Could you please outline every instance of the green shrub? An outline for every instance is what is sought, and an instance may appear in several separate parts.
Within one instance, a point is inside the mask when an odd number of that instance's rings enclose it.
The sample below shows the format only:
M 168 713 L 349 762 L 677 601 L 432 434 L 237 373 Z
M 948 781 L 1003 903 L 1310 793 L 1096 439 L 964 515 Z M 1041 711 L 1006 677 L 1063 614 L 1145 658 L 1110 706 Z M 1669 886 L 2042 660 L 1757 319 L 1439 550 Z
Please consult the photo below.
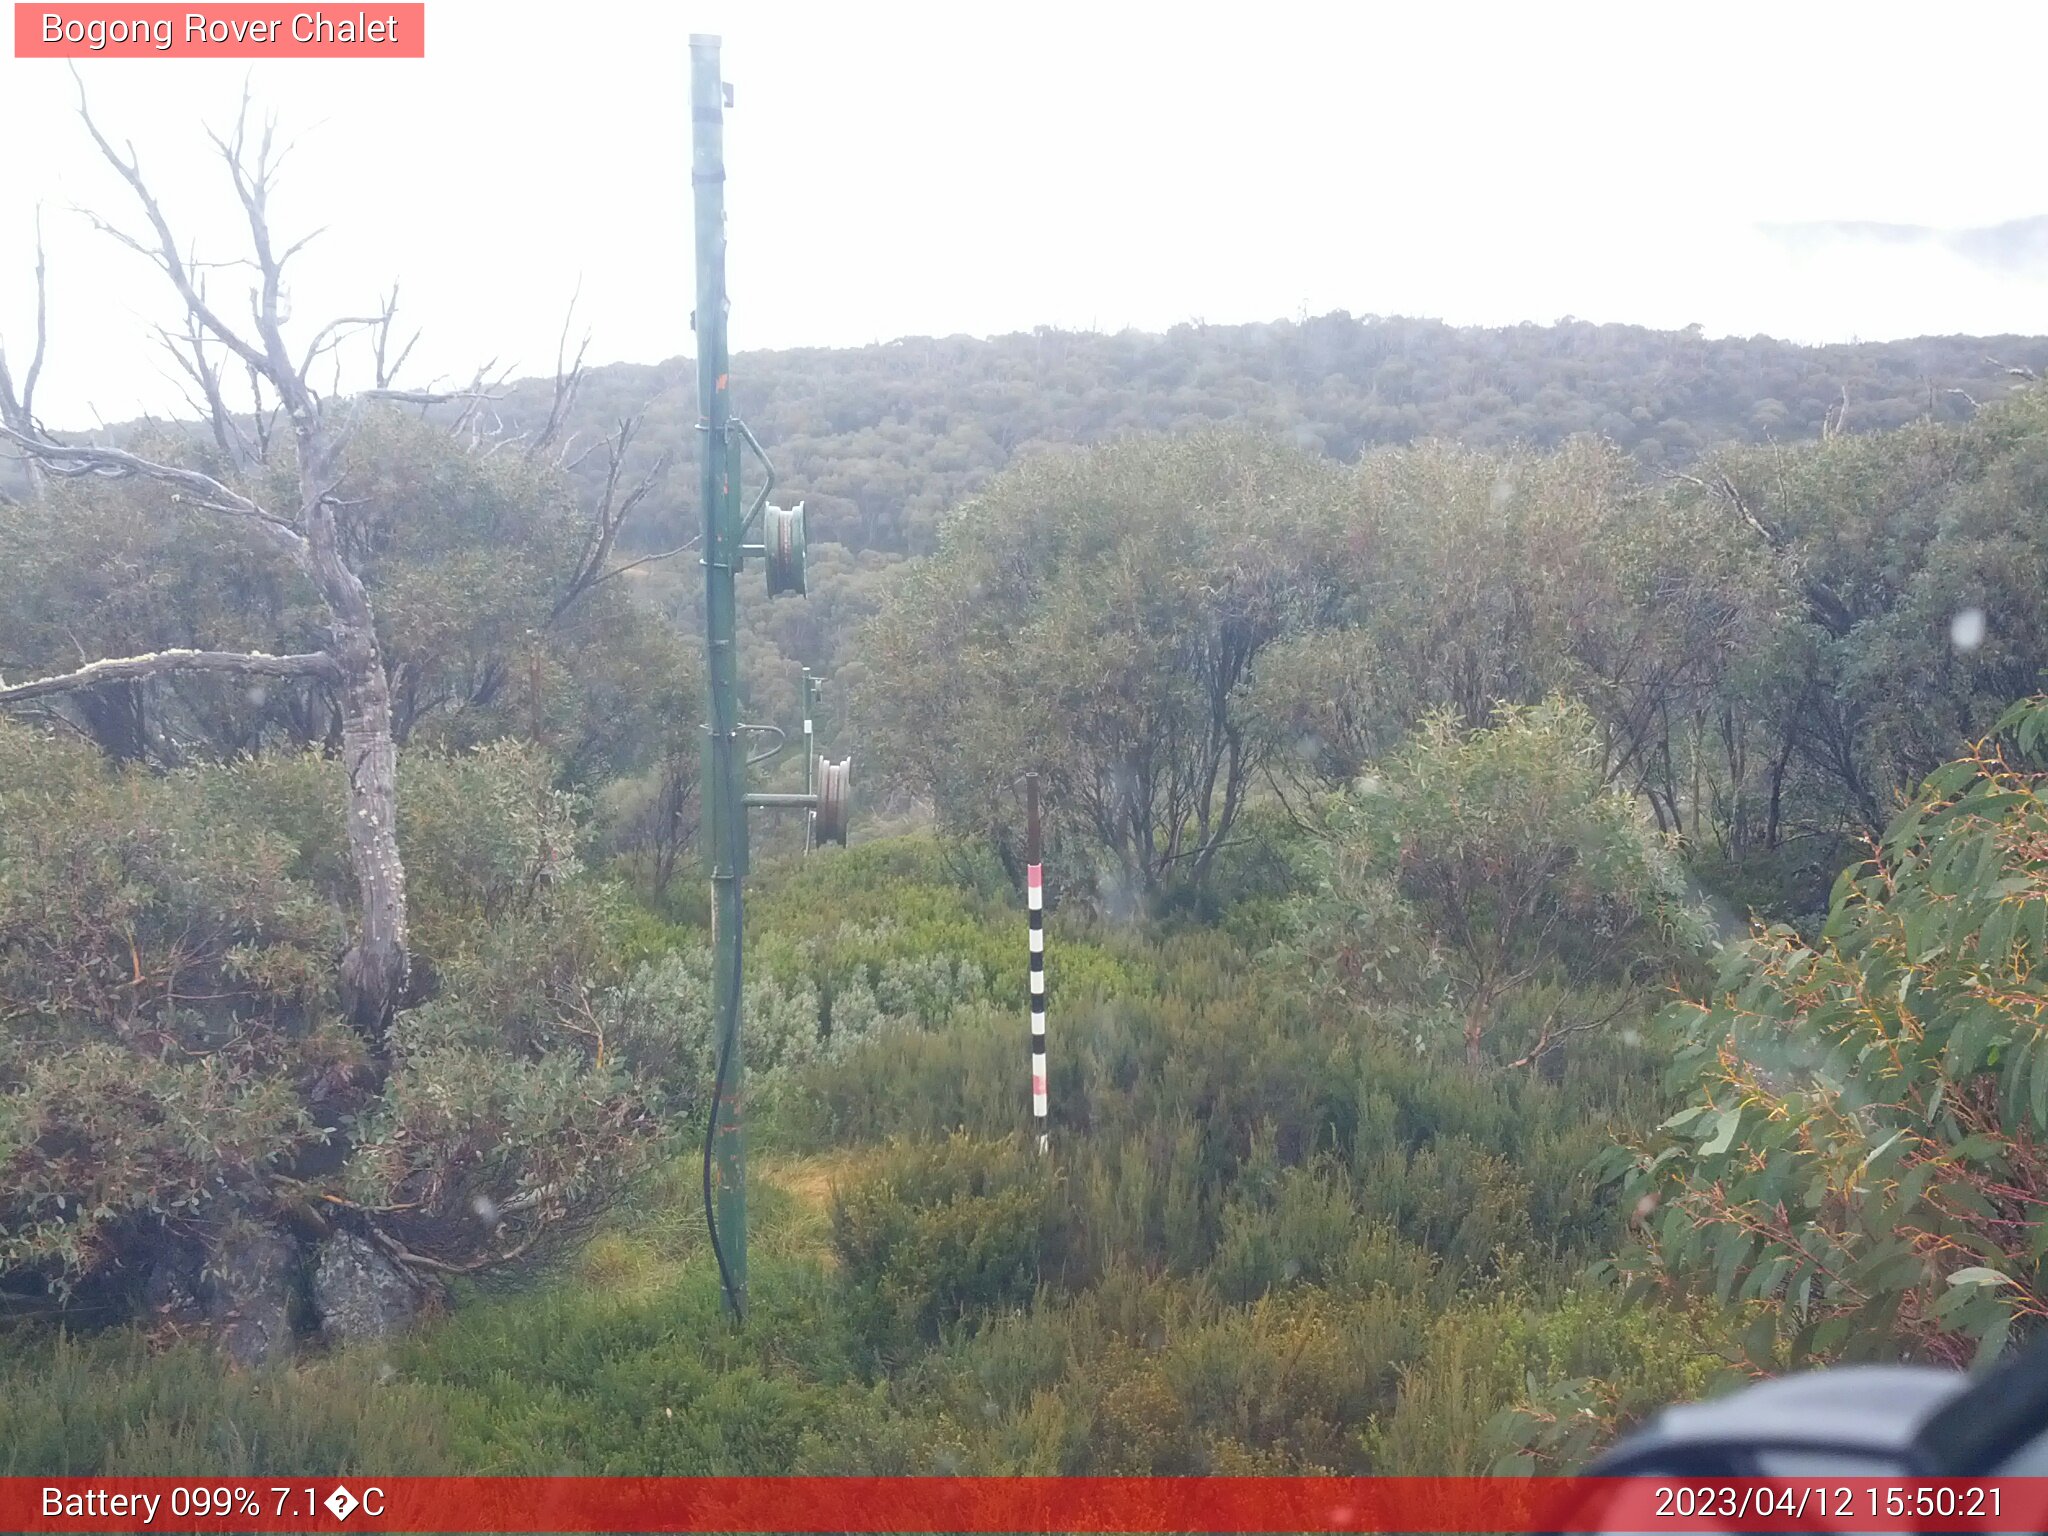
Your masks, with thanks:
M 372 1352 L 293 1371 L 231 1372 L 212 1352 L 186 1344 L 159 1352 L 138 1332 L 122 1330 L 84 1338 L 58 1333 L 0 1338 L 0 1475 L 247 1477 L 287 1472 L 294 1476 L 445 1475 L 464 1469 L 449 1447 L 443 1398 L 433 1390 L 396 1378 L 389 1361 Z
M 1317 1166 L 1285 1169 L 1270 1190 L 1258 1191 L 1242 1177 L 1222 1208 L 1220 1242 L 1204 1276 L 1226 1301 L 1249 1302 L 1276 1290 L 1309 1286 L 1355 1293 L 1385 1288 L 1407 1296 L 1428 1294 L 1438 1265 L 1430 1249 L 1408 1239 L 1392 1224 L 1361 1219 L 1356 1193 L 1343 1166 L 1326 1160 Z
M 382 1041 L 368 1042 L 341 1023 L 333 978 L 347 923 L 333 883 L 345 865 L 332 815 L 339 762 L 280 759 L 159 776 L 109 770 L 88 750 L 0 720 L 0 1061 L 0 1268 L 63 1293 L 88 1280 L 137 1284 L 169 1246 L 210 1245 L 244 1216 L 315 1234 L 340 1212 L 432 1264 L 480 1268 L 544 1255 L 550 1230 L 566 1234 L 618 1192 L 659 1135 L 660 1082 L 635 1078 L 631 1052 L 608 1052 L 589 999 L 614 969 L 605 947 L 610 897 L 575 868 L 570 804 L 552 788 L 547 758 L 530 748 L 502 744 L 455 760 L 411 752 L 400 781 L 400 819 L 415 902 L 416 993 Z
M 1716 1340 L 1731 1337 L 1735 1324 L 1709 1310 L 1678 1310 L 1628 1303 L 1612 1288 L 1575 1289 L 1544 1299 L 1510 1285 L 1504 1293 L 1446 1310 L 1432 1321 L 1425 1342 L 1402 1373 L 1398 1404 L 1369 1427 L 1364 1440 L 1376 1474 L 1394 1476 L 1577 1471 L 1602 1445 L 1669 1403 L 1699 1399 L 1736 1385 L 1742 1378 Z
M 935 1339 L 942 1324 L 1028 1304 L 1048 1269 L 1057 1269 L 1065 1236 L 1063 1201 L 1053 1166 L 1020 1141 L 988 1142 L 958 1135 L 940 1144 L 896 1146 L 879 1156 L 856 1183 L 838 1192 L 833 1209 L 833 1239 L 857 1332 L 882 1357 L 913 1338 Z
M 1703 936 L 1686 906 L 1671 849 L 1652 831 L 1632 798 L 1607 782 L 1595 722 L 1583 707 L 1560 700 L 1532 707 L 1501 706 L 1490 729 L 1467 730 L 1449 713 L 1430 716 L 1408 742 L 1331 803 L 1320 887 L 1300 904 L 1301 951 L 1315 964 L 1329 995 L 1344 1004 L 1402 1008 L 1417 1047 L 1438 1050 L 1457 1039 L 1470 1066 L 1497 1050 L 1502 1011 L 1531 981 L 1548 980 L 1579 989 L 1644 983 L 1669 971 Z M 1519 1059 L 1526 1064 L 1584 1025 L 1562 1017 L 1540 1028 Z

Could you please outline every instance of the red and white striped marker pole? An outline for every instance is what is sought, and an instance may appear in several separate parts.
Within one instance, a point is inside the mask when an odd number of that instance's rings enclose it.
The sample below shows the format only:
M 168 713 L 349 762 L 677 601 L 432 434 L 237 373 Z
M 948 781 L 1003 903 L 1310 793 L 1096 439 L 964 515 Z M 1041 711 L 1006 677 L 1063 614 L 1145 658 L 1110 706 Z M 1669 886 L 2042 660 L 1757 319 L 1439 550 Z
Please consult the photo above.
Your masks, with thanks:
M 1027 899 L 1029 934 L 1030 1044 L 1032 1105 L 1040 1152 L 1047 1151 L 1049 1104 L 1046 1053 L 1046 999 L 1044 961 L 1043 890 L 1038 775 L 1034 772 L 1027 775 L 1028 836 L 1027 845 Z

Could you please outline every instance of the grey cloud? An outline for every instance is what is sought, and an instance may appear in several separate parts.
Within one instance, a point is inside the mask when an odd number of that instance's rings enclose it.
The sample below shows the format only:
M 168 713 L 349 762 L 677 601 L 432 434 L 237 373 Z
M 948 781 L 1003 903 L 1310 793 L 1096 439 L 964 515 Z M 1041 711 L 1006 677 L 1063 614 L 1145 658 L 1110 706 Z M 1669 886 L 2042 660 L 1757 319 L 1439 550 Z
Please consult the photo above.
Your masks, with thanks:
M 2048 278 L 2048 215 L 2038 215 L 1987 226 L 1960 228 L 1860 220 L 1841 220 L 1758 224 L 1758 230 L 1778 245 L 1795 252 L 1806 253 L 1837 243 L 1896 246 L 1929 245 L 1943 248 L 1982 268 L 2018 273 L 2036 273 Z

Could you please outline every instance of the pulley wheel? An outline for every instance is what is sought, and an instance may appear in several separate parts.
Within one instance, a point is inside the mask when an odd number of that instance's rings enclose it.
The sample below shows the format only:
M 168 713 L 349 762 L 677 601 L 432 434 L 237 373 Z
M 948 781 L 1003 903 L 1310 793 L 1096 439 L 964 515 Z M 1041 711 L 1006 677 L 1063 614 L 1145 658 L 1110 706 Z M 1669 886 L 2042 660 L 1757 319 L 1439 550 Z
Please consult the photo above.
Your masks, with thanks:
M 845 847 L 847 840 L 850 794 L 850 758 L 834 762 L 826 759 L 820 763 L 817 791 L 818 801 L 815 813 L 814 836 L 816 844 L 821 845 L 829 841 Z
M 803 503 L 790 508 L 779 508 L 771 505 L 764 508 L 763 540 L 765 551 L 767 590 L 770 597 L 790 593 L 803 596 L 806 592 L 805 531 Z

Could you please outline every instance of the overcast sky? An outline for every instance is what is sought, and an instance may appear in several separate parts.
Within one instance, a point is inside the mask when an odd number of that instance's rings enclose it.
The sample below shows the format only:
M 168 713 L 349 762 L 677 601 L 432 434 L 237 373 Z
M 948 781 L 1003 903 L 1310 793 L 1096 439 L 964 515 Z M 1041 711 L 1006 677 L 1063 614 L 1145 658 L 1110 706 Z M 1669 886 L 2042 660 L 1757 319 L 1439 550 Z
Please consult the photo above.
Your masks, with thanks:
M 593 361 L 656 361 L 688 352 L 692 277 L 688 170 L 687 35 L 720 32 L 737 103 L 728 121 L 733 346 L 852 345 L 910 335 L 1236 322 L 1342 309 L 1489 324 L 1581 318 L 1822 341 L 1960 332 L 2048 332 L 2048 223 L 1995 228 L 2048 215 L 2038 123 L 2048 6 L 2002 5 L 1280 3 L 784 4 L 429 0 L 425 61 L 262 61 L 252 87 L 298 142 L 276 205 L 282 232 L 329 228 L 303 257 L 292 299 L 302 322 L 354 311 L 397 278 L 411 322 L 425 327 L 411 381 L 466 374 L 487 357 L 546 372 L 564 305 L 580 280 Z M 168 317 L 161 280 L 70 211 L 80 203 L 134 226 L 134 206 L 83 135 L 63 61 L 0 60 L 0 332 L 19 368 L 32 331 L 32 216 L 41 202 L 49 250 L 51 346 L 40 414 L 59 427 L 176 408 L 148 327 Z M 172 58 L 81 65 L 95 111 L 115 136 L 132 138 L 170 216 L 207 257 L 235 254 L 234 202 L 201 128 L 229 121 L 248 65 Z

